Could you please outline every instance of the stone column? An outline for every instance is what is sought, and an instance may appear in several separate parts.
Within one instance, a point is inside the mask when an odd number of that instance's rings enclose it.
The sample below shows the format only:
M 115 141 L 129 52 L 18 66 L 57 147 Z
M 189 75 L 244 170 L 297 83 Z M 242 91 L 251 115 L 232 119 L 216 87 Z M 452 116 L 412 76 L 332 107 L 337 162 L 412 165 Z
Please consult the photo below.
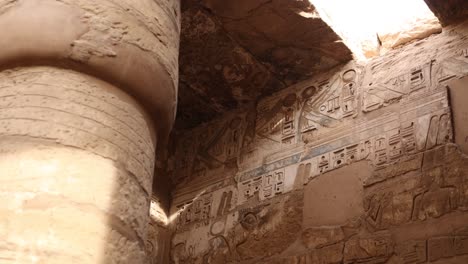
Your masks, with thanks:
M 0 27 L 3 31 L 0 44 L 0 263 L 145 263 L 145 246 L 156 145 L 167 137 L 174 120 L 177 94 L 177 67 L 180 24 L 179 23 L 179 0 L 0 0 Z

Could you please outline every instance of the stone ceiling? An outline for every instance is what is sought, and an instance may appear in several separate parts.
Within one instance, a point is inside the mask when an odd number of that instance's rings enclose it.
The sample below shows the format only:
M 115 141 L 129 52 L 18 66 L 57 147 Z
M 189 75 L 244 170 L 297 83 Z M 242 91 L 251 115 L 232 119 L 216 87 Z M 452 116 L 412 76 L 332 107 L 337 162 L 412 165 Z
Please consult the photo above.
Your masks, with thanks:
M 182 7 L 182 28 L 180 62 L 179 109 L 176 128 L 189 128 L 220 115 L 225 112 L 246 105 L 254 103 L 258 97 L 284 88 L 299 81 L 306 79 L 315 73 L 327 70 L 352 58 L 351 52 L 334 32 L 319 16 L 308 0 L 184 0 Z
M 352 54 L 337 35 L 320 17 L 308 0 L 183 0 L 182 5 L 182 22 L 180 64 L 179 103 L 176 129 L 186 129 L 212 119 L 230 110 L 254 103 L 258 97 L 267 95 L 352 59 Z M 443 25 L 447 25 L 468 15 L 468 0 L 424 0 L 440 20 Z
M 450 24 L 456 23 L 465 19 L 468 18 L 468 0 L 425 0 L 431 10 L 439 19 L 442 25 L 446 26 Z

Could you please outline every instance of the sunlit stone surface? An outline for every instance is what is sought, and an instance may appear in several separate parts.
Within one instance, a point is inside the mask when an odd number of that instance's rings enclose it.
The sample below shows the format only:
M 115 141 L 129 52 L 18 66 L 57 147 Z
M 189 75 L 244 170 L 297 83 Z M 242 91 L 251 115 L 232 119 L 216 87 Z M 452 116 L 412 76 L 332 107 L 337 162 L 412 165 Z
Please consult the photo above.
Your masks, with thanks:
M 0 127 L 0 184 L 1 209 L 0 234 L 3 244 L 0 248 L 3 263 L 119 263 L 145 263 L 144 244 L 146 237 L 154 158 L 155 142 L 151 123 L 134 100 L 116 88 L 96 79 L 76 72 L 47 67 L 14 68 L 0 73 L 1 98 Z
M 319 11 L 332 28 L 343 38 L 345 42 L 353 51 L 358 58 L 370 58 L 381 54 L 380 45 L 385 50 L 396 47 L 410 41 L 427 37 L 432 34 L 441 32 L 441 26 L 438 20 L 430 10 L 423 0 L 405 1 L 407 0 L 389 1 L 361 0 L 357 1 L 351 1 L 341 0 L 337 1 L 315 0 L 308 0 L 318 7 Z

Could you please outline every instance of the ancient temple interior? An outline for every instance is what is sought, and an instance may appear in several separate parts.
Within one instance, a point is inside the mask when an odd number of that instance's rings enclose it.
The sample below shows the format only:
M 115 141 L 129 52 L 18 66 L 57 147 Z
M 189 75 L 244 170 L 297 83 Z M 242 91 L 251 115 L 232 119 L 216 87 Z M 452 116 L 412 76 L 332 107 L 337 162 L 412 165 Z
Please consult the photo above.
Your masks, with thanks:
M 85 263 L 160 264 L 467 264 L 468 257 L 468 1 L 464 0 L 35 0 L 0 0 L 0 249 L 0 264 L 26 263 L 43 264 Z

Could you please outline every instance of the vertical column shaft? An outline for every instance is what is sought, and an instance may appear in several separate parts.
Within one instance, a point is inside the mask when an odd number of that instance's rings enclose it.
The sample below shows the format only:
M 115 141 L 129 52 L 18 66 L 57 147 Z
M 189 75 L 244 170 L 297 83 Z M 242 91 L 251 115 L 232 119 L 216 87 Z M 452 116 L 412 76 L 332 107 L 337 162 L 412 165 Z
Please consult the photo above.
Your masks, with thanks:
M 177 100 L 179 36 L 180 30 L 180 0 L 0 0 L 0 79 L 0 263 L 145 263 L 144 245 L 148 220 L 156 142 L 161 143 L 168 135 L 174 121 Z
M 132 98 L 113 86 L 89 76 L 69 70 L 46 67 L 18 68 L 0 73 L 0 202 L 0 263 L 145 263 L 144 244 L 146 235 L 155 150 L 155 137 L 152 131 L 152 125 L 136 102 Z

